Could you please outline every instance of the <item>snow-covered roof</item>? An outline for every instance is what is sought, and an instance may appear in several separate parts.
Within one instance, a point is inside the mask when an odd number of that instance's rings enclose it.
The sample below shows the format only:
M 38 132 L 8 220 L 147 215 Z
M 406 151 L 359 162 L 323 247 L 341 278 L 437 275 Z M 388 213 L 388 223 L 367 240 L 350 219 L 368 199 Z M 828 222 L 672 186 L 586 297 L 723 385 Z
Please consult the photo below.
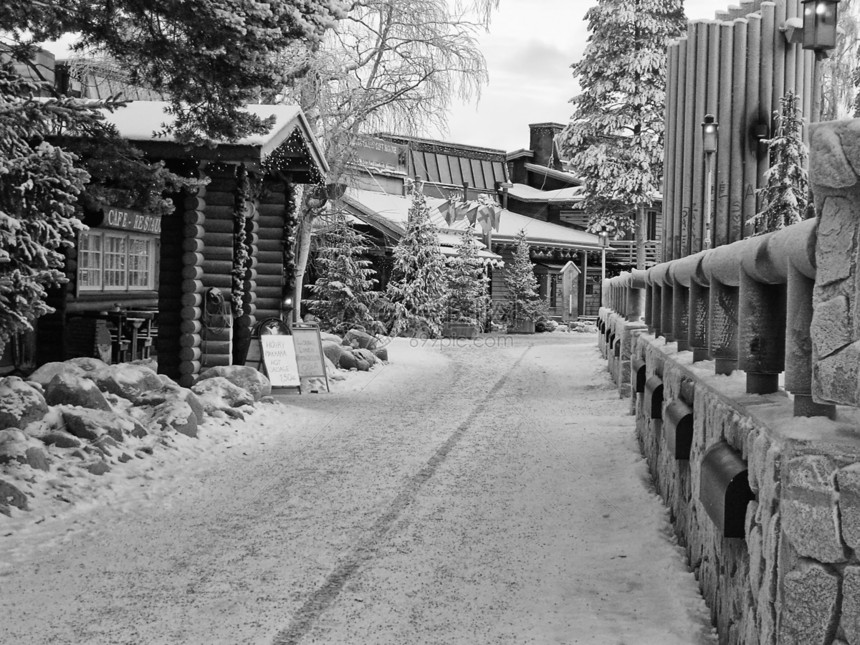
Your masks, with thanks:
M 304 114 L 298 106 L 281 104 L 275 105 L 257 104 L 245 106 L 248 112 L 263 119 L 274 116 L 275 123 L 268 133 L 250 135 L 233 142 L 215 141 L 213 147 L 244 151 L 253 151 L 253 155 L 261 159 L 270 154 L 290 138 L 297 129 L 304 140 L 310 156 L 323 174 L 329 170 L 320 146 L 313 134 Z M 114 125 L 123 138 L 139 143 L 176 143 L 174 136 L 169 134 L 163 136 L 156 134 L 175 123 L 175 116 L 166 112 L 170 104 L 164 101 L 133 101 L 113 112 L 105 111 L 106 121 Z M 203 146 L 197 150 L 206 150 Z
M 557 170 L 544 165 L 526 162 L 524 166 L 527 171 L 532 172 L 577 186 L 582 184 L 584 182 L 579 178 L 569 172 Z
M 532 187 L 525 184 L 514 183 L 512 187 L 508 189 L 508 195 L 524 202 L 532 202 L 565 203 L 579 201 L 583 198 L 583 188 L 579 186 L 547 191 Z
M 521 229 L 525 229 L 529 244 L 568 249 L 601 250 L 599 236 L 586 232 L 531 218 L 503 209 L 499 222 L 499 231 L 493 231 L 492 238 L 495 243 L 512 243 Z M 391 195 L 352 188 L 348 188 L 343 198 L 347 205 L 368 218 L 376 221 L 401 235 L 405 233 L 411 198 L 398 195 Z M 466 230 L 468 224 L 464 219 L 449 226 L 438 208 L 447 200 L 426 196 L 426 201 L 431 211 L 431 219 L 442 234 Z

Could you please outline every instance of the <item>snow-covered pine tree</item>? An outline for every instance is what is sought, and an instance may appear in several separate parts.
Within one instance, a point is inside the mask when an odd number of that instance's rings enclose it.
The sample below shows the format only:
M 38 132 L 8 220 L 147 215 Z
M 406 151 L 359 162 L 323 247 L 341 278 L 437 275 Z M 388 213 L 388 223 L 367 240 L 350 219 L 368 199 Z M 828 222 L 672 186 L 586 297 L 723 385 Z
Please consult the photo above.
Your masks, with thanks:
M 472 225 L 462 235 L 457 248 L 457 253 L 448 263 L 448 295 L 446 311 L 448 321 L 479 325 L 483 325 L 489 302 L 488 286 L 489 280 L 479 255 L 480 250 Z
M 513 262 L 507 268 L 505 276 L 505 282 L 508 292 L 508 317 L 511 322 L 521 319 L 532 319 L 540 305 L 538 293 L 538 283 L 530 257 L 530 249 L 524 228 L 517 235 Z
M 776 128 L 775 136 L 769 142 L 771 166 L 766 173 L 766 185 L 757 192 L 762 196 L 762 210 L 748 220 L 758 234 L 777 230 L 801 221 L 805 218 L 808 204 L 809 191 L 806 164 L 807 153 L 802 134 L 802 120 L 797 96 L 791 90 L 780 99 L 780 111 L 774 113 Z
M 572 66 L 582 93 L 573 98 L 574 113 L 560 140 L 561 148 L 572 157 L 572 165 L 576 173 L 585 180 L 585 200 L 583 206 L 591 214 L 590 229 L 596 232 L 603 224 L 618 233 L 635 229 L 638 240 L 644 241 L 644 211 L 661 189 L 666 71 L 666 44 L 684 32 L 686 22 L 682 0 L 600 0 L 585 13 L 590 34 L 582 59 Z M 640 243 L 637 264 L 644 261 L 644 245 Z
M 373 305 L 379 294 L 372 289 L 378 280 L 374 277 L 376 273 L 366 256 L 369 246 L 367 238 L 350 225 L 343 213 L 333 215 L 331 225 L 318 239 L 316 263 L 319 267 L 319 277 L 310 288 L 316 298 L 307 302 L 310 311 L 320 319 L 323 328 L 336 334 L 343 334 L 358 325 L 370 333 L 381 331 L 381 325 L 373 316 Z
M 419 181 L 412 186 L 412 202 L 408 216 L 407 231 L 394 249 L 394 265 L 386 293 L 391 307 L 392 317 L 389 333 L 393 336 L 405 334 L 434 337 L 440 334 L 446 296 L 446 270 L 445 261 L 440 249 L 437 229 L 430 217 L 430 212 Z

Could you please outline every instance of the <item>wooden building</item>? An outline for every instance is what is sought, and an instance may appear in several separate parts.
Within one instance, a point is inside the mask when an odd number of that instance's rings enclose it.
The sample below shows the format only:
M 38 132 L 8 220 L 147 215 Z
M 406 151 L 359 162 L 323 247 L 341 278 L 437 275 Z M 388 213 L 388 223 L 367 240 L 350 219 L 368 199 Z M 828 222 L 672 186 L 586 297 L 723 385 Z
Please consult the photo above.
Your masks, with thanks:
M 154 160 L 162 160 L 176 171 L 209 182 L 194 192 L 174 196 L 176 211 L 160 218 L 106 206 L 70 254 L 67 269 L 69 283 L 51 297 L 57 313 L 39 320 L 39 361 L 60 360 L 73 355 L 93 355 L 89 339 L 105 340 L 101 322 L 129 311 L 157 310 L 157 351 L 159 371 L 189 386 L 203 368 L 240 361 L 256 321 L 282 315 L 285 296 L 290 295 L 296 216 L 296 184 L 318 184 L 327 171 L 327 164 L 300 108 L 286 105 L 251 105 L 249 111 L 262 117 L 274 116 L 275 122 L 269 134 L 249 136 L 236 142 L 193 147 L 154 134 L 172 121 L 163 101 L 137 101 L 107 116 L 121 135 Z

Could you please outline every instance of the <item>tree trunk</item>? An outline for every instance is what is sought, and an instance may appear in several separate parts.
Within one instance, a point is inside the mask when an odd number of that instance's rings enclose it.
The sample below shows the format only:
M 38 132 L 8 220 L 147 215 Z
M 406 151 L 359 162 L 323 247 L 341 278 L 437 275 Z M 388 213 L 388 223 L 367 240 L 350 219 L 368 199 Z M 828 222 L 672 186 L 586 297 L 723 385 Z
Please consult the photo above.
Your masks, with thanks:
M 636 259 L 636 269 L 646 269 L 646 252 L 647 230 L 647 219 L 644 205 L 639 205 L 636 212 L 635 233 Z
M 303 288 L 303 280 L 309 257 L 313 225 L 317 213 L 303 204 L 302 209 L 303 215 L 298 227 L 296 238 L 298 246 L 298 251 L 296 255 L 294 277 L 294 287 L 292 321 L 297 324 L 300 320 L 301 303 Z

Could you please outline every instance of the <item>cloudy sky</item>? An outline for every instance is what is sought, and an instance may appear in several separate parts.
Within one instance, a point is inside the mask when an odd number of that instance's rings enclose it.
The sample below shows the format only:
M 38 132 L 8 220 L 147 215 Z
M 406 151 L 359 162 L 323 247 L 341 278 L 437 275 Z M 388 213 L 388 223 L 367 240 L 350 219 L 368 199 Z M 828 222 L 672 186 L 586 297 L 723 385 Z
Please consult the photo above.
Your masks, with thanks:
M 502 149 L 509 151 L 528 147 L 528 124 L 552 121 L 566 123 L 571 115 L 569 99 L 578 92 L 569 67 L 582 56 L 588 34 L 583 15 L 597 0 L 501 0 L 499 11 L 494 14 L 489 33 L 482 35 L 481 40 L 491 82 L 483 91 L 479 102 L 456 105 L 450 112 L 448 133 L 426 132 L 425 136 L 466 144 Z M 729 0 L 686 0 L 685 9 L 689 19 L 713 18 L 716 9 L 734 4 Z

